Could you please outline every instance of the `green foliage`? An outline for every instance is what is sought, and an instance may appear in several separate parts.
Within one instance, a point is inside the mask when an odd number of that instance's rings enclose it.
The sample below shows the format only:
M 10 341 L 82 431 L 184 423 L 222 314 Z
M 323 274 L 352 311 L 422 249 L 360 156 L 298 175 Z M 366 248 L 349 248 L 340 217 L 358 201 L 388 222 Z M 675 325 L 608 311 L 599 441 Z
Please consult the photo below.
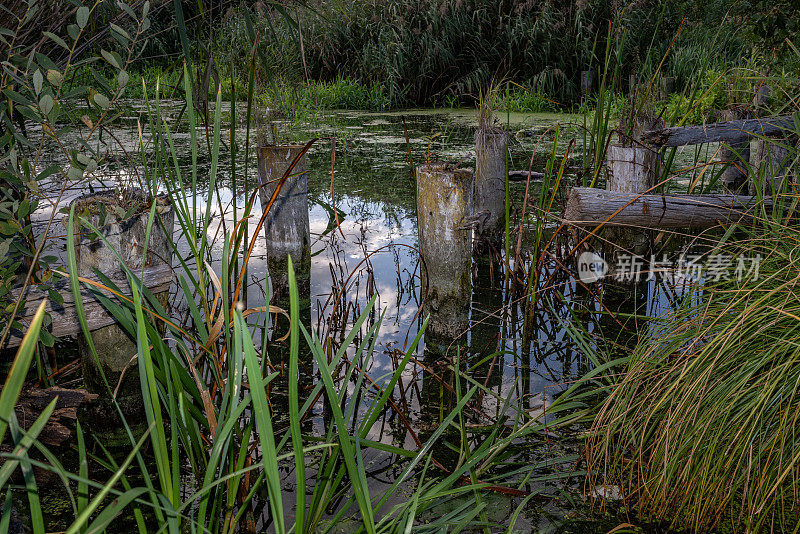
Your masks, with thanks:
M 4 7 L 0 30 L 0 56 L 3 66 L 0 79 L 0 247 L 0 345 L 12 330 L 21 330 L 16 314 L 21 303 L 10 292 L 11 288 L 34 283 L 46 284 L 56 279 L 51 268 L 56 258 L 45 253 L 50 240 L 40 235 L 34 236 L 31 215 L 41 204 L 39 188 L 45 184 L 60 186 L 60 193 L 86 181 L 104 162 L 96 142 L 105 122 L 114 120 L 117 114 L 117 102 L 124 94 L 130 80 L 128 70 L 140 51 L 149 22 L 149 2 L 140 3 L 136 12 L 125 3 L 115 8 L 116 18 L 103 29 L 111 47 L 84 49 L 93 39 L 101 3 L 75 6 L 60 13 L 50 4 L 43 6 L 35 2 L 13 2 L 8 11 Z M 74 74 L 93 65 L 104 65 L 103 70 L 113 74 L 107 78 L 97 75 L 76 84 L 72 79 Z M 57 146 L 59 164 L 43 161 L 42 150 L 46 143 Z M 40 34 L 35 32 L 51 25 L 55 16 L 62 23 Z M 53 338 L 43 329 L 41 338 L 52 346 Z M 77 135 L 68 144 L 63 141 L 71 131 Z M 59 301 L 59 295 L 51 290 L 51 300 Z M 56 214 L 55 209 L 47 225 L 48 231 Z
M 285 116 L 294 116 L 305 111 L 318 111 L 342 109 L 373 111 L 384 111 L 390 108 L 391 103 L 388 98 L 385 89 L 379 84 L 366 86 L 352 80 L 337 78 L 328 82 L 311 82 L 307 84 L 291 84 L 287 82 L 280 82 L 266 87 L 258 97 L 260 104 L 268 108 L 280 110 Z
M 594 483 L 619 485 L 642 515 L 672 522 L 674 526 L 702 533 L 729 522 L 734 531 L 760 531 L 767 527 L 789 532 L 800 527 L 800 511 L 796 500 L 800 463 L 797 419 L 800 377 L 800 310 L 795 299 L 789 298 L 800 275 L 796 257 L 800 236 L 795 229 L 781 227 L 749 235 L 749 239 L 727 243 L 710 252 L 738 258 L 760 258 L 759 270 L 738 280 L 705 286 L 701 299 L 656 322 L 630 357 L 598 411 L 587 453 Z
M 151 192 L 161 185 L 170 196 L 181 238 L 186 247 L 175 273 L 188 310 L 184 319 L 166 320 L 167 312 L 137 276 L 119 259 L 131 287 L 131 301 L 110 301 L 99 287 L 92 290 L 137 342 L 140 381 L 148 431 L 137 439 L 117 406 L 130 445 L 121 464 L 113 454 L 88 458 L 81 428 L 78 432 L 79 474 L 67 471 L 43 445 L 35 441 L 36 425 L 14 441 L 24 447 L 35 446 L 45 457 L 35 465 L 58 474 L 73 508 L 61 515 L 73 522 L 66 532 L 101 531 L 127 510 L 132 510 L 140 533 L 156 524 L 169 533 L 186 531 L 235 532 L 252 512 L 254 499 L 264 496 L 275 532 L 326 532 L 347 519 L 369 532 L 439 531 L 455 523 L 478 528 L 487 524 L 482 513 L 487 485 L 526 485 L 535 472 L 552 463 L 515 462 L 511 451 L 525 440 L 543 438 L 562 410 L 557 402 L 549 407 L 547 422 L 499 397 L 497 420 L 478 441 L 468 437 L 467 418 L 460 415 L 478 393 L 497 396 L 490 388 L 467 378 L 462 392 L 460 380 L 453 407 L 416 450 L 369 440 L 376 424 L 390 410 L 395 389 L 417 349 L 426 324 L 399 356 L 396 366 L 376 381 L 366 374 L 381 324 L 373 296 L 342 338 L 333 332 L 321 340 L 300 322 L 298 288 L 290 285 L 290 346 L 288 368 L 280 378 L 290 382 L 287 404 L 277 404 L 274 386 L 279 362 L 271 360 L 267 347 L 268 319 L 263 309 L 243 310 L 239 302 L 253 244 L 245 235 L 246 224 L 232 226 L 215 246 L 210 228 L 215 214 L 198 206 L 194 199 L 207 193 L 209 205 L 214 202 L 221 150 L 221 92 L 217 97 L 208 144 L 199 138 L 191 84 L 184 74 L 185 115 L 174 123 L 161 108 L 160 95 L 147 94 L 144 128 L 152 140 L 148 157 L 142 159 L 144 181 Z M 80 215 L 71 210 L 67 227 L 69 275 L 77 312 L 90 350 L 94 352 L 81 300 L 73 233 Z M 377 493 L 368 486 L 367 459 L 373 453 L 394 455 L 398 471 L 389 488 Z M 210 160 L 208 189 L 198 183 L 196 163 L 188 169 L 180 164 L 173 131 L 188 128 L 191 157 Z M 322 436 L 309 435 L 303 424 L 319 397 L 333 416 Z M 28 491 L 37 533 L 44 530 L 34 479 L 29 477 L 25 490 L 0 479 L 0 491 Z M 301 357 L 314 359 L 321 380 L 307 390 L 300 390 Z M 462 450 L 462 461 L 453 467 L 432 469 L 441 448 Z M 0 395 L 0 418 L 9 416 L 17 387 L 12 385 Z M 292 466 L 300 490 L 285 494 L 285 473 Z M 406 487 L 415 487 L 413 498 L 390 506 L 390 500 Z M 424 516 L 426 511 L 453 501 L 453 511 L 442 516 Z M 242 216 L 251 216 L 257 194 L 247 194 Z M 148 228 L 161 223 L 150 208 Z M 23 454 L 9 457 L 27 470 Z M 282 503 L 287 497 L 294 500 L 296 514 Z M 0 473 L 15 469 L 17 464 L 7 461 Z M 192 487 L 181 487 L 187 476 L 197 483 Z M 46 410 L 37 423 L 41 427 L 50 415 Z M 566 470 L 549 475 L 558 479 L 570 474 Z M 85 218 L 81 223 L 103 238 Z M 107 384 L 109 399 L 113 399 L 114 384 Z M 13 373 L 18 384 L 25 374 Z M 290 167 L 278 187 L 292 174 Z M 289 279 L 295 278 L 290 264 Z
M 716 119 L 714 115 L 717 110 L 725 109 L 729 104 L 728 100 L 727 79 L 722 72 L 710 70 L 705 73 L 701 86 L 688 94 L 678 93 L 670 95 L 667 100 L 654 105 L 656 114 L 663 116 L 666 121 L 671 124 L 699 124 L 710 121 L 714 123 Z

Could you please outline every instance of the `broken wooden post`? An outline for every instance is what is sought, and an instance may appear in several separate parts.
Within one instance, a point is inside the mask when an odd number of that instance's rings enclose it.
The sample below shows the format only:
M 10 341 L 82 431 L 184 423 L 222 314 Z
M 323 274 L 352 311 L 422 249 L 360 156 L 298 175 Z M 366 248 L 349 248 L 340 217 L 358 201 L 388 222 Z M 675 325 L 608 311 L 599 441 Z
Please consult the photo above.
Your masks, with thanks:
M 637 81 L 637 77 L 636 74 L 630 74 L 628 77 L 628 94 L 630 95 L 634 95 L 636 88 Z
M 75 244 L 78 275 L 84 277 L 94 277 L 95 270 L 111 278 L 124 276 L 118 255 L 130 270 L 138 274 L 143 268 L 163 265 L 172 266 L 172 234 L 174 226 L 174 210 L 168 197 L 160 196 L 155 199 L 157 220 L 153 224 L 145 251 L 149 213 L 152 205 L 151 197 L 139 189 L 121 193 L 109 191 L 85 195 L 76 199 L 74 205 L 76 217 Z M 92 342 L 97 353 L 97 361 L 92 353 L 84 336 L 77 337 L 86 390 L 99 394 L 102 405 L 107 405 L 110 400 L 107 382 L 125 416 L 133 418 L 144 415 L 137 359 L 137 343 L 129 332 L 118 324 L 112 324 L 91 331 Z M 166 305 L 168 295 L 166 291 L 156 295 L 162 306 Z M 98 233 L 79 221 L 78 217 L 96 228 Z M 105 408 L 103 412 L 115 417 L 116 411 Z
M 292 258 L 301 300 L 308 297 L 310 278 L 310 236 L 308 195 L 305 154 L 294 167 L 278 194 L 265 219 L 264 226 L 266 240 L 268 272 L 272 288 L 271 302 L 288 300 L 288 256 Z M 264 145 L 257 148 L 259 186 L 259 193 L 262 209 L 267 209 L 269 201 L 275 192 L 280 181 L 291 165 L 305 147 L 301 145 Z
M 502 243 L 505 226 L 505 205 L 507 169 L 506 163 L 507 141 L 506 132 L 501 129 L 482 127 L 477 130 L 475 135 L 476 157 L 476 167 L 474 179 L 474 214 L 476 222 L 475 231 L 475 248 L 479 251 L 499 250 Z
M 658 151 L 642 145 L 627 146 L 623 145 L 609 145 L 607 154 L 608 174 L 606 188 L 610 192 L 639 193 L 646 192 L 654 186 L 659 155 Z M 609 228 L 604 231 L 607 242 L 614 244 L 605 256 L 610 265 L 612 271 L 619 263 L 619 257 L 631 250 L 637 250 L 646 246 L 647 237 L 640 229 L 626 228 Z M 634 144 L 638 133 L 634 131 Z M 625 284 L 615 284 L 624 286 Z
M 425 313 L 431 316 L 426 333 L 451 339 L 456 339 L 467 331 L 471 288 L 472 215 L 473 203 L 473 174 L 471 170 L 440 163 L 417 166 L 416 171 L 418 234 L 422 263 L 422 291 Z
M 770 194 L 781 191 L 787 170 L 791 163 L 791 152 L 790 145 L 796 144 L 796 139 L 789 132 L 793 127 L 793 122 L 779 132 L 770 133 L 774 141 L 761 138 L 757 140 L 753 163 L 755 171 L 751 184 L 754 192 L 760 190 L 765 194 Z M 754 100 L 754 105 L 757 114 L 762 115 L 767 112 L 770 95 L 770 86 L 763 84 L 759 87 Z
M 675 78 L 667 76 L 661 78 L 661 88 L 664 94 L 668 96 L 674 92 L 675 82 Z
M 594 88 L 594 72 L 591 70 L 585 70 L 581 72 L 581 96 L 585 98 L 589 97 L 593 94 Z
M 658 151 L 645 146 L 635 146 L 609 145 L 607 154 L 608 166 L 608 175 L 606 189 L 610 191 L 638 193 L 646 191 L 654 186 L 659 157 Z
M 641 194 L 606 191 L 594 188 L 575 187 L 570 192 L 564 215 L 565 222 L 582 226 L 595 226 L 604 222 L 606 226 L 626 226 L 663 229 L 668 228 L 706 228 L 725 223 L 740 222 L 750 220 L 754 215 L 754 207 L 758 205 L 758 198 L 749 196 L 715 194 L 699 195 L 681 195 Z M 772 199 L 766 196 L 763 200 L 765 209 L 769 210 L 772 205 Z
M 722 183 L 728 190 L 741 194 L 747 194 L 747 187 L 748 169 L 750 157 L 750 142 L 748 138 L 744 140 L 734 141 L 720 146 L 719 153 L 719 159 L 726 165 L 721 174 L 720 179 Z M 722 112 L 722 117 L 727 121 L 750 118 L 750 111 L 745 107 L 737 107 Z

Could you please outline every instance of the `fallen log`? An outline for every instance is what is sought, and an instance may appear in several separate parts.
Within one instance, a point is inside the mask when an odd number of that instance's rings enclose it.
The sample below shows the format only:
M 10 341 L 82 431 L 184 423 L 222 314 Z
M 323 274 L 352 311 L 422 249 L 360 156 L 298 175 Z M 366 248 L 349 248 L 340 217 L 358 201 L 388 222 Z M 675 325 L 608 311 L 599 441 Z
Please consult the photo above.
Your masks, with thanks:
M 667 228 L 706 228 L 725 223 L 739 222 L 752 218 L 752 212 L 758 201 L 755 197 L 735 195 L 713 194 L 709 195 L 655 194 L 641 195 L 634 193 L 615 192 L 592 188 L 576 187 L 571 190 L 564 214 L 565 223 L 584 226 L 599 224 L 607 220 L 606 226 L 632 226 L 662 229 Z M 768 210 L 772 205 L 772 199 L 767 197 L 763 201 Z
M 757 119 L 743 119 L 698 126 L 684 127 L 674 127 L 648 131 L 643 134 L 641 141 L 646 144 L 661 147 L 672 147 L 717 142 L 724 142 L 729 144 L 746 140 L 755 137 L 766 137 L 784 135 L 788 129 L 794 129 L 794 120 L 792 115 L 781 116 Z

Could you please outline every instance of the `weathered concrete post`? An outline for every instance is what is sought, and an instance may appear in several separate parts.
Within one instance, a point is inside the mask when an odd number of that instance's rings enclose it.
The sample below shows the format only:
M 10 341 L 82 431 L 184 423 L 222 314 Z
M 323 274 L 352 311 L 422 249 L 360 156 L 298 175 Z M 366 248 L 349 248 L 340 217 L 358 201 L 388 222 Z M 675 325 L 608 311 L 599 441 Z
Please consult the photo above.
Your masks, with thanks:
M 502 244 L 505 226 L 505 205 L 507 170 L 506 162 L 507 144 L 507 136 L 505 130 L 488 127 L 482 127 L 477 130 L 475 135 L 476 157 L 476 167 L 474 181 L 474 214 L 477 224 L 475 230 L 475 249 L 481 252 L 499 249 Z
M 292 174 L 285 182 L 278 195 L 265 220 L 264 228 L 266 237 L 268 270 L 272 287 L 272 301 L 280 301 L 288 299 L 288 256 L 292 258 L 301 300 L 308 298 L 310 275 L 310 237 L 308 195 L 305 155 L 293 168 Z M 303 149 L 304 145 L 264 145 L 257 149 L 259 187 L 259 193 L 262 209 L 266 209 L 269 201 L 276 189 L 279 182 L 291 164 Z
M 418 166 L 416 170 L 418 231 L 420 253 L 424 266 L 421 270 L 425 313 L 431 316 L 426 334 L 452 339 L 459 338 L 468 328 L 469 306 L 471 291 L 471 265 L 472 235 L 471 218 L 473 206 L 473 172 L 469 169 L 459 169 L 445 164 L 436 163 Z
M 738 143 L 732 143 L 728 146 L 724 145 L 720 147 L 719 154 L 719 159 L 727 164 L 721 175 L 721 181 L 726 188 L 731 191 L 740 194 L 747 194 L 747 189 L 748 169 L 750 157 L 750 141 L 746 140 Z M 748 109 L 744 107 L 739 107 L 723 111 L 722 116 L 723 120 L 747 119 L 751 117 Z
M 595 78 L 593 70 L 585 70 L 581 72 L 581 96 L 587 98 L 593 95 Z
M 162 224 L 154 221 L 146 253 L 144 247 L 151 200 L 148 195 L 138 189 L 125 193 L 124 210 L 136 205 L 130 218 L 124 219 L 112 208 L 121 204 L 116 192 L 103 192 L 82 196 L 74 201 L 76 215 L 86 219 L 105 239 L 91 234 L 89 229 L 76 221 L 75 236 L 77 267 L 79 276 L 93 277 L 95 270 L 111 277 L 124 272 L 114 251 L 119 254 L 128 268 L 135 272 L 143 267 L 150 267 L 165 263 L 171 265 L 172 257 L 171 239 L 174 226 L 174 210 L 167 197 L 156 197 L 156 215 Z M 77 338 L 86 389 L 90 392 L 99 394 L 102 401 L 109 402 L 108 391 L 103 380 L 104 375 L 126 417 L 144 416 L 137 360 L 137 343 L 127 331 L 116 323 L 93 331 L 91 335 L 98 357 L 96 361 L 83 336 Z M 162 305 L 166 305 L 167 292 L 156 295 Z M 115 410 L 101 407 L 103 411 L 115 419 Z

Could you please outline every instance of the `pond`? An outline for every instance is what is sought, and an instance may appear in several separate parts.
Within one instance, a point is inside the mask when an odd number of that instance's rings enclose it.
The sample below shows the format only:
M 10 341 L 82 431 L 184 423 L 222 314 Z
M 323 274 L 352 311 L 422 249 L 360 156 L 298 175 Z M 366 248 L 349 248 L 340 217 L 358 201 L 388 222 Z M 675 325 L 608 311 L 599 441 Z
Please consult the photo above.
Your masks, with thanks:
M 375 349 L 362 370 L 378 387 L 395 371 L 399 358 L 418 333 L 424 319 L 414 183 L 412 165 L 435 160 L 473 165 L 476 112 L 457 110 L 410 110 L 400 113 L 329 112 L 293 119 L 272 119 L 271 124 L 280 141 L 302 142 L 317 138 L 307 157 L 311 250 L 309 299 L 303 302 L 301 318 L 310 332 L 342 338 L 373 295 L 377 305 L 362 329 L 364 333 L 380 319 Z M 660 278 L 637 285 L 638 294 L 603 298 L 568 275 L 573 266 L 560 265 L 558 256 L 545 260 L 536 282 L 550 305 L 526 314 L 525 279 L 541 250 L 535 243 L 551 237 L 559 222 L 529 208 L 523 220 L 520 212 L 526 198 L 525 181 L 511 184 L 511 234 L 515 241 L 507 264 L 497 257 L 473 257 L 472 298 L 463 305 L 468 309 L 470 328 L 458 341 L 422 338 L 401 378 L 398 414 L 389 410 L 370 431 L 369 440 L 415 449 L 420 436 L 428 435 L 455 404 L 453 364 L 457 359 L 470 383 L 482 384 L 481 393 L 470 403 L 470 424 L 478 437 L 485 427 L 504 415 L 505 403 L 530 413 L 541 413 L 558 393 L 579 378 L 592 365 L 564 326 L 577 318 L 589 334 L 599 334 L 624 346 L 627 328 L 603 311 L 614 308 L 631 311 L 634 318 L 661 314 L 681 298 L 680 284 Z M 243 161 L 247 136 L 244 105 L 238 105 L 232 129 L 230 105 L 223 108 L 222 149 L 215 191 L 208 192 L 212 161 L 200 153 L 196 173 L 205 190 L 196 200 L 200 209 L 216 215 L 206 234 L 221 258 L 224 245 L 223 236 L 242 218 L 247 199 L 258 184 L 254 151 L 249 149 L 250 161 Z M 497 118 L 510 130 L 508 169 L 542 171 L 551 152 L 559 162 L 571 150 L 567 168 L 578 163 L 581 147 L 570 142 L 581 137 L 582 117 L 563 114 L 502 114 Z M 130 102 L 130 111 L 104 141 L 108 161 L 92 176 L 92 189 L 138 182 L 142 173 L 141 160 L 150 156 L 147 130 L 141 135 L 146 154 L 140 154 L 138 121 L 142 107 Z M 249 222 L 250 236 L 255 242 L 246 285 L 248 309 L 266 306 L 268 293 L 266 251 L 263 235 L 256 235 L 259 204 Z M 520 532 L 557 525 L 574 505 L 540 507 L 533 502 L 516 523 Z M 375 492 L 385 488 L 398 468 L 398 458 L 371 450 L 365 459 Z M 323 436 L 330 421 L 320 400 L 303 431 Z M 496 494 L 492 520 L 506 522 L 520 500 Z M 190 175 L 189 133 L 184 126 L 174 133 L 182 168 Z M 550 452 L 539 442 L 517 452 L 522 461 L 544 461 Z M 309 353 L 302 354 L 301 393 L 313 387 L 314 367 Z M 247 318 L 256 331 L 256 342 L 278 316 L 255 313 Z M 271 385 L 272 402 L 281 407 L 287 388 L 285 374 Z M 187 307 L 176 284 L 172 284 L 173 315 L 184 315 Z M 575 238 L 561 233 L 552 245 L 568 252 Z M 170 122 L 181 110 L 178 103 L 166 103 L 164 113 Z M 531 206 L 543 186 L 534 180 L 527 194 Z M 189 244 L 176 232 L 179 253 L 189 258 Z M 34 213 L 34 222 L 42 227 L 51 210 Z M 87 187 L 69 188 L 60 207 Z M 61 345 L 56 358 L 74 357 L 68 346 Z M 44 188 L 51 196 L 65 184 L 55 181 Z M 680 239 L 658 249 L 677 250 L 684 243 Z M 269 522 L 266 507 L 256 526 L 260 529 Z M 680 154 L 688 167 L 698 154 Z M 198 125 L 197 134 L 205 144 L 206 127 Z M 54 254 L 64 256 L 57 239 L 52 246 Z M 288 424 L 283 414 L 276 410 L 277 424 Z M 280 360 L 282 347 L 272 346 L 273 356 Z M 576 177 L 568 172 L 562 190 Z M 294 504 L 290 494 L 285 503 L 287 511 Z M 219 273 L 220 260 L 210 266 Z M 295 476 L 287 473 L 287 488 Z M 694 177 L 681 177 L 684 186 Z

